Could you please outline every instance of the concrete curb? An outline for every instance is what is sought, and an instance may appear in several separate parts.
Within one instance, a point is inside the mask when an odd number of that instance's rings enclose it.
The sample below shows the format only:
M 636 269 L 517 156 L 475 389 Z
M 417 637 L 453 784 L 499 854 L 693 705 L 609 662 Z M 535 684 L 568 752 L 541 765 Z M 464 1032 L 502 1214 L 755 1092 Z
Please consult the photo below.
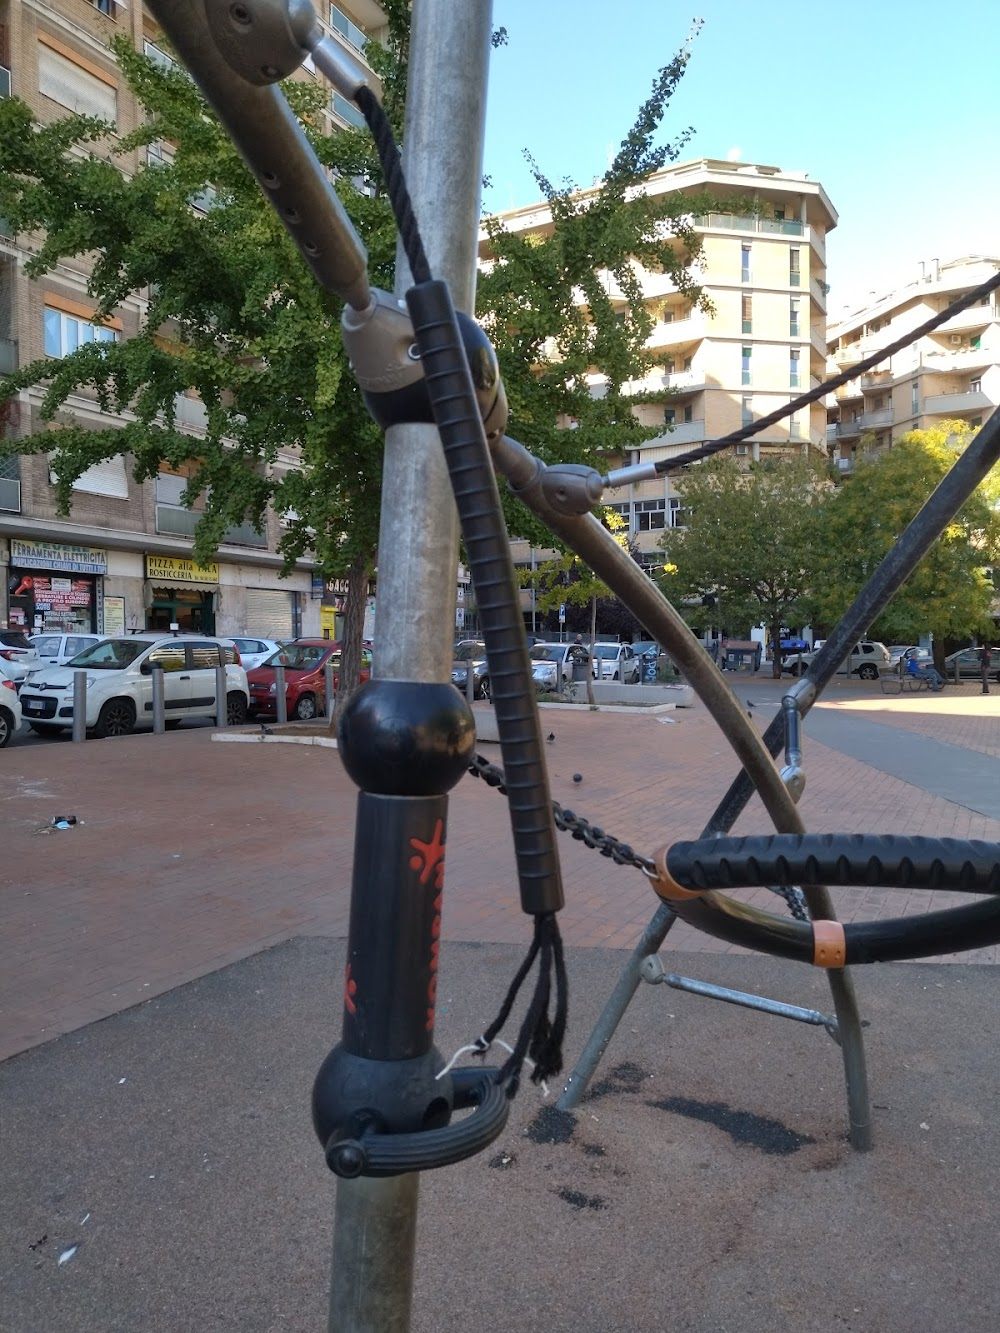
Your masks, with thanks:
M 213 742 L 244 743 L 256 744 L 263 743 L 273 743 L 338 748 L 338 740 L 328 737 L 275 735 L 217 732 L 211 738 Z

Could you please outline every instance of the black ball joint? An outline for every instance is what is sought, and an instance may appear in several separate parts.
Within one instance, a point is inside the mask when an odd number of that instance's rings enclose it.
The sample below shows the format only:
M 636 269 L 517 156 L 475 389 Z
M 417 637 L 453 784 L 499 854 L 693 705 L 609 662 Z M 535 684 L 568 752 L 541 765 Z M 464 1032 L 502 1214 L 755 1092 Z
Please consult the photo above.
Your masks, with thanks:
M 450 683 L 428 683 L 372 679 L 357 690 L 344 710 L 338 729 L 339 751 L 347 773 L 362 790 L 379 795 L 423 796 L 444 794 L 456 784 L 468 767 L 475 750 L 475 727 L 472 712 L 463 696 Z

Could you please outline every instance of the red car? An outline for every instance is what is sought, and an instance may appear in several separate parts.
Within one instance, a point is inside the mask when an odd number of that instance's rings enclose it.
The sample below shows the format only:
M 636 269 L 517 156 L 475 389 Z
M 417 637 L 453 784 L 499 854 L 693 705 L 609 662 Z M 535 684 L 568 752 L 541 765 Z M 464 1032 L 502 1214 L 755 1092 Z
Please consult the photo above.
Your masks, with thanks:
M 247 673 L 250 695 L 248 716 L 252 718 L 260 714 L 277 715 L 275 667 L 281 665 L 285 671 L 286 708 L 288 717 L 303 720 L 317 717 L 325 711 L 325 668 L 328 661 L 333 665 L 334 690 L 338 689 L 342 647 L 339 642 L 320 639 L 296 639 L 285 644 L 265 662 Z M 369 679 L 371 672 L 371 650 L 362 647 L 362 667 L 358 680 L 363 682 Z

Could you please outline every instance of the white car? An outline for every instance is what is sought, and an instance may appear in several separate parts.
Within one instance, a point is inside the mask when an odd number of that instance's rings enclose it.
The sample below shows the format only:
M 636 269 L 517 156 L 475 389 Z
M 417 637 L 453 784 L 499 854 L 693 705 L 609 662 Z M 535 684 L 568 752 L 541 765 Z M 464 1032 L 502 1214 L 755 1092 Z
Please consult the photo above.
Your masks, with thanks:
M 882 642 L 862 640 L 855 644 L 852 650 L 838 668 L 838 673 L 855 674 L 863 680 L 877 680 L 882 672 L 892 670 L 890 650 Z M 800 670 L 804 672 L 811 664 L 819 650 L 814 647 L 814 651 L 787 658 L 781 669 L 797 676 Z
M 7 746 L 15 733 L 20 729 L 22 721 L 22 711 L 17 691 L 12 680 L 4 676 L 0 676 L 0 748 Z
M 18 688 L 31 672 L 41 665 L 39 654 L 28 637 L 21 630 L 0 630 L 0 660 L 3 664 L 3 673 L 5 677 L 14 681 Z
M 530 652 L 533 679 L 537 685 L 554 691 L 561 691 L 564 684 L 572 680 L 574 663 L 582 662 L 585 676 L 588 651 L 586 645 L 565 643 L 536 643 L 531 647 Z
M 249 699 L 246 671 L 237 661 L 237 653 L 232 640 L 193 635 L 169 635 L 149 633 L 107 638 L 85 650 L 65 666 L 43 668 L 21 687 L 21 708 L 31 730 L 48 735 L 73 726 L 74 677 L 77 671 L 86 671 L 86 727 L 99 737 L 128 735 L 139 721 L 152 722 L 152 673 L 155 665 L 163 668 L 166 726 L 175 728 L 184 717 L 215 716 L 215 668 L 225 664 L 227 684 L 227 722 L 236 726 L 246 721 Z
M 31 642 L 39 657 L 43 666 L 56 666 L 63 665 L 86 649 L 101 641 L 103 636 L 91 633 L 71 633 L 54 632 L 36 634 L 31 637 Z
M 231 640 L 239 651 L 241 662 L 245 670 L 250 671 L 263 664 L 266 660 L 279 651 L 282 645 L 277 641 L 255 637 L 238 636 L 232 636 Z
M 640 683 L 641 664 L 631 644 L 617 643 L 596 643 L 593 649 L 594 666 L 593 674 L 596 679 L 618 681 L 622 683 Z

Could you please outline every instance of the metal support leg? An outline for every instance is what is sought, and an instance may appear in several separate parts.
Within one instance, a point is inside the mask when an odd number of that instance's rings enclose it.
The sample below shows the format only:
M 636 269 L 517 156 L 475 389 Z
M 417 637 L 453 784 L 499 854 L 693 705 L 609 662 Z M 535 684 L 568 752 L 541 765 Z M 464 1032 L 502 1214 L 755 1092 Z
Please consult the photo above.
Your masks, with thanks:
M 559 1109 L 572 1110 L 579 1104 L 597 1067 L 641 981 L 643 963 L 649 957 L 657 953 L 677 917 L 668 905 L 661 904 L 640 939 L 624 968 L 615 987 L 590 1035 L 582 1053 L 566 1083 L 557 1104 Z

